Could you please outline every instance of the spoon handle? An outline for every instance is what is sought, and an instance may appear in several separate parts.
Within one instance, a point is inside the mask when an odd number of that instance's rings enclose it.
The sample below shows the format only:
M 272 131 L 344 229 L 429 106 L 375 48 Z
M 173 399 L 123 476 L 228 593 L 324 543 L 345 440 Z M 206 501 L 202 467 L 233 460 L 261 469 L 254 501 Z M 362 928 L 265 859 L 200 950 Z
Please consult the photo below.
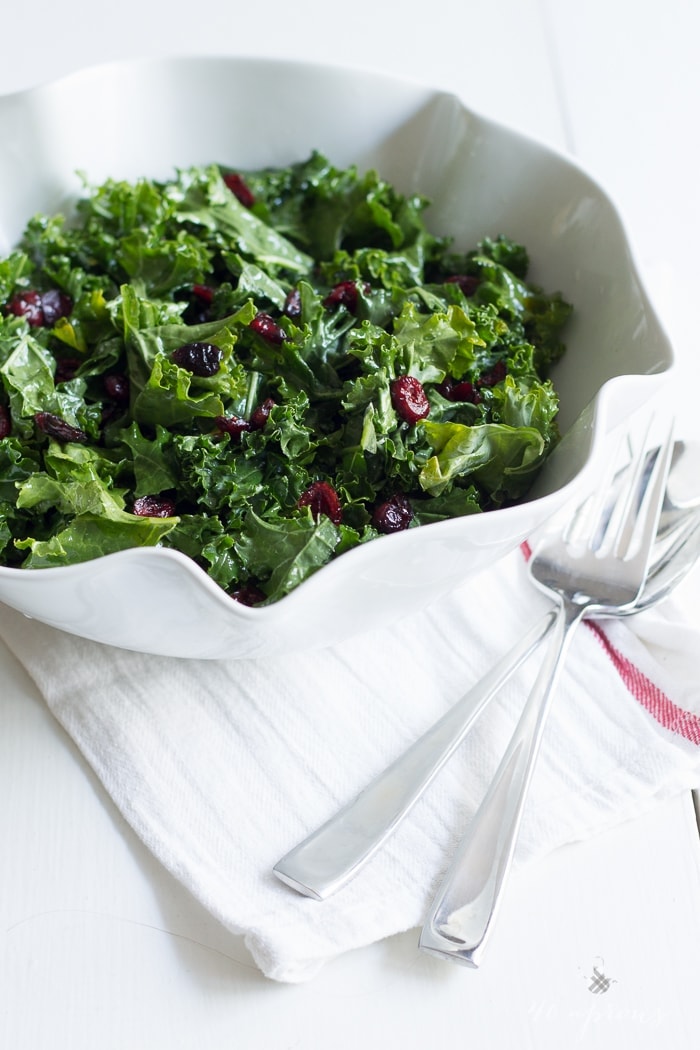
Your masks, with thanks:
M 542 640 L 553 624 L 555 615 L 553 611 L 546 614 L 501 661 L 405 752 L 340 811 L 282 858 L 273 868 L 274 874 L 282 881 L 305 896 L 323 900 L 345 885 L 374 854 L 398 826 L 424 791 L 460 744 L 483 709 Z

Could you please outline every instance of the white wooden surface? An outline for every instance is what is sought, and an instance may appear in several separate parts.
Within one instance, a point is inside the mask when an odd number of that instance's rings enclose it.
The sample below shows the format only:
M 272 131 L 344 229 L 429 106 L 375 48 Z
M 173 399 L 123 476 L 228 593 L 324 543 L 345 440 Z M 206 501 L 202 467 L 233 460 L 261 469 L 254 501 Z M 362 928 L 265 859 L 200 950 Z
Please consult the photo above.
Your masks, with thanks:
M 691 799 L 679 798 L 592 842 L 571 847 L 513 878 L 485 969 L 474 973 L 420 955 L 414 931 L 340 959 L 307 986 L 278 986 L 259 977 L 240 940 L 224 932 L 160 868 L 124 823 L 11 654 L 0 648 L 0 1047 L 34 1050 L 220 1050 L 334 1050 L 460 1046 L 553 1050 L 578 1046 L 616 1050 L 695 1049 L 700 1027 L 700 847 Z M 477 110 L 574 154 L 609 191 L 623 214 L 648 286 L 677 349 L 682 377 L 677 386 L 681 435 L 700 437 L 695 399 L 700 379 L 695 315 L 699 228 L 697 123 L 700 108 L 699 13 L 692 0 L 587 0 L 502 0 L 498 3 L 355 0 L 351 3 L 267 0 L 264 6 L 217 0 L 201 5 L 135 0 L 100 7 L 86 0 L 67 0 L 41 9 L 15 5 L 1 19 L 0 93 L 16 90 L 88 64 L 125 57 L 192 52 L 292 56 L 385 70 L 455 91 Z M 698 573 L 681 592 L 688 614 L 700 617 Z M 613 982 L 603 995 L 590 991 L 595 968 Z

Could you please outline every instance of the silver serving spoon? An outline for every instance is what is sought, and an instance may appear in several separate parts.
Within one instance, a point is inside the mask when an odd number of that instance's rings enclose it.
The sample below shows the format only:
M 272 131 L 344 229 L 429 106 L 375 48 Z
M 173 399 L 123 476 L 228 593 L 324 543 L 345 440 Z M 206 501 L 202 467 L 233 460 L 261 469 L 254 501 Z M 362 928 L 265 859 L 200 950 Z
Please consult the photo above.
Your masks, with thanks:
M 464 739 L 481 713 L 513 674 L 541 643 L 554 623 L 554 612 L 548 612 L 467 694 L 455 703 L 435 724 L 341 810 L 285 856 L 272 868 L 276 877 L 302 894 L 320 901 L 333 894 L 355 876 L 397 828 Z M 700 496 L 697 479 L 700 475 L 700 443 L 676 443 L 655 549 L 653 565 L 640 598 L 632 608 L 614 615 L 634 615 L 662 601 L 683 580 L 700 555 Z

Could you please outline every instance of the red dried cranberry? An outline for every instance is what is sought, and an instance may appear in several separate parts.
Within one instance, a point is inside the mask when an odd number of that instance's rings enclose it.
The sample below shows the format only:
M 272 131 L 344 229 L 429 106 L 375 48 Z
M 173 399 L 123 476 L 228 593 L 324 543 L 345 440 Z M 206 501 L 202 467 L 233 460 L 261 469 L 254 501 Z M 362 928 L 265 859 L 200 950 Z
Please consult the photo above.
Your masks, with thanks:
M 125 403 L 129 401 L 130 393 L 130 387 L 128 378 L 122 374 L 114 373 L 105 376 L 103 382 L 104 389 L 108 396 L 113 400 L 121 403 Z
M 17 293 L 10 301 L 8 305 L 9 312 L 17 316 L 24 317 L 29 325 L 35 327 L 53 327 L 59 319 L 69 314 L 72 308 L 72 302 L 69 296 L 57 289 L 51 289 L 42 293 L 35 290 L 29 290 Z
M 74 442 L 83 443 L 87 441 L 88 437 L 81 429 L 70 424 L 61 418 L 49 412 L 35 413 L 34 419 L 38 428 L 48 436 L 63 442 Z
M 214 298 L 214 289 L 206 285 L 200 284 L 195 284 L 191 286 L 187 304 L 182 314 L 182 319 L 189 325 L 195 325 L 205 323 L 210 319 L 210 308 Z
M 285 315 L 291 318 L 297 318 L 301 316 L 302 308 L 301 294 L 299 289 L 294 288 L 286 295 L 283 311 Z
M 390 386 L 392 403 L 397 413 L 405 422 L 414 423 L 424 418 L 429 414 L 430 408 L 429 402 L 422 384 L 418 379 L 412 376 L 404 375 L 393 380 Z
M 191 342 L 176 349 L 172 354 L 172 358 L 177 365 L 197 376 L 204 377 L 210 377 L 216 374 L 219 370 L 222 353 L 220 348 L 214 344 L 201 342 Z
M 448 377 L 442 383 L 438 384 L 436 388 L 440 394 L 448 400 L 455 402 L 469 402 L 477 404 L 481 401 L 481 397 L 472 383 L 466 380 L 456 381 Z
M 175 501 L 168 497 L 160 495 L 145 495 L 134 500 L 132 508 L 132 514 L 139 516 L 163 518 L 174 516 L 175 508 Z
M 257 605 L 264 601 L 266 596 L 258 587 L 250 583 L 246 583 L 231 592 L 231 597 L 235 600 L 244 605 L 250 607 Z
M 253 412 L 250 418 L 250 422 L 253 429 L 264 429 L 272 409 L 276 403 L 273 398 L 266 398 Z
M 309 506 L 315 521 L 322 515 L 326 515 L 336 526 L 342 522 L 342 510 L 337 492 L 330 484 L 324 481 L 317 481 L 312 483 L 298 499 L 298 506 L 301 508 Z
M 268 314 L 260 311 L 250 323 L 249 327 L 260 336 L 268 342 L 279 345 L 287 338 L 286 334 L 279 324 Z
M 215 420 L 216 425 L 219 430 L 235 439 L 240 439 L 241 434 L 252 429 L 250 422 L 242 417 L 236 416 L 218 416 Z
M 410 502 L 404 494 L 397 493 L 375 508 L 372 518 L 372 523 L 379 532 L 387 534 L 407 529 L 413 520 L 414 514 Z
M 10 301 L 7 308 L 10 313 L 16 316 L 24 318 L 30 326 L 37 327 L 43 326 L 44 322 L 44 315 L 40 293 L 34 290 L 28 290 L 28 291 L 17 293 Z
M 192 293 L 200 300 L 208 305 L 212 303 L 214 295 L 214 291 L 210 286 L 199 284 L 194 284 L 192 287 Z
M 67 382 L 73 379 L 81 363 L 77 358 L 64 357 L 57 360 L 56 370 L 54 378 L 55 383 Z
M 9 411 L 5 406 L 0 404 L 0 439 L 8 437 L 11 433 L 11 419 Z
M 453 283 L 458 285 L 466 297 L 472 296 L 476 290 L 479 284 L 479 279 L 471 275 L 458 274 L 448 277 L 445 283 Z
M 226 185 L 236 197 L 240 203 L 249 208 L 253 206 L 255 202 L 255 198 L 252 192 L 239 173 L 228 173 L 223 176 L 223 180 Z
M 57 289 L 51 289 L 41 294 L 41 302 L 44 318 L 43 324 L 47 327 L 52 327 L 56 324 L 58 320 L 70 314 L 73 305 L 69 296 L 63 292 Z
M 482 373 L 477 381 L 478 386 L 483 387 L 492 387 L 504 379 L 507 372 L 507 368 L 505 362 L 499 360 L 489 371 Z
M 350 313 L 354 314 L 357 309 L 359 293 L 356 282 L 352 281 L 343 281 L 334 286 L 323 301 L 324 306 L 328 307 L 345 306 Z M 370 285 L 365 283 L 363 287 L 366 294 L 370 292 Z

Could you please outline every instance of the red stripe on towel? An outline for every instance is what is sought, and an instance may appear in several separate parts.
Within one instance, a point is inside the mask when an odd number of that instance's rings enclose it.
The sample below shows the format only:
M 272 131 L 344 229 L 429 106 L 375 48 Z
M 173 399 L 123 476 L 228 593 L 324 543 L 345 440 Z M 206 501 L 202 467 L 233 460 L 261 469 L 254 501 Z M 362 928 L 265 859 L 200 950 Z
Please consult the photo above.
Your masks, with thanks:
M 696 745 L 700 745 L 700 717 L 678 706 L 635 665 L 614 647 L 607 637 L 602 626 L 595 622 L 588 622 L 587 626 L 594 632 L 612 662 L 625 686 L 640 704 L 666 729 L 683 737 Z

